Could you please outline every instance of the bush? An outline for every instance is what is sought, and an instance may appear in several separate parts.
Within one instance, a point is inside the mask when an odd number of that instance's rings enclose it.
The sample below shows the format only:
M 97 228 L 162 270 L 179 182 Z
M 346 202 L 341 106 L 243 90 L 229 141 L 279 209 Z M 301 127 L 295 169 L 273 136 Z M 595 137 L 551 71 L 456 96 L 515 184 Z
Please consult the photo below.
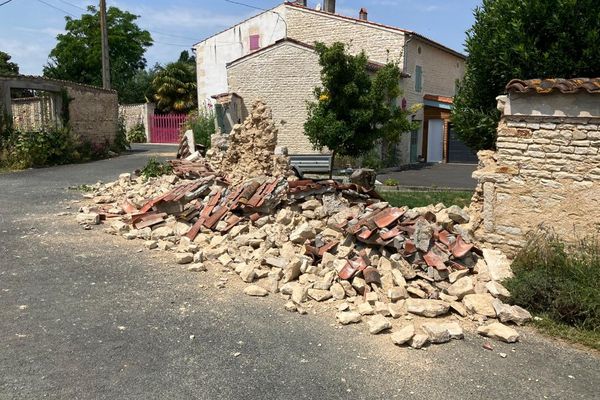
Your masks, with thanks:
M 7 166 L 14 168 L 26 168 L 70 163 L 77 160 L 79 156 L 77 150 L 77 140 L 70 129 L 67 127 L 45 127 L 39 131 L 18 131 L 10 129 L 3 132 L 2 147 L 0 161 Z
M 141 175 L 146 179 L 153 177 L 157 177 L 163 175 L 172 173 L 172 166 L 167 163 L 163 163 L 159 162 L 156 158 L 151 158 L 141 171 Z
M 573 245 L 566 245 L 553 234 L 538 232 L 530 237 L 526 245 L 515 258 L 512 265 L 515 276 L 504 283 L 512 295 L 511 301 L 535 313 L 542 313 L 556 321 L 587 330 L 600 331 L 600 291 L 597 286 L 600 281 L 600 244 L 596 238 L 583 240 Z
M 123 117 L 119 116 L 117 133 L 115 139 L 112 143 L 108 142 L 108 149 L 116 153 L 120 153 L 126 150 L 131 148 L 130 144 L 128 140 Z
M 386 179 L 384 182 L 385 187 L 386 186 L 398 186 L 399 184 L 399 183 L 396 179 L 390 178 Z
M 210 148 L 211 141 L 211 137 L 215 132 L 215 119 L 214 112 L 210 111 L 196 111 L 191 112 L 184 126 L 184 131 L 190 129 L 193 131 L 195 143 L 205 146 L 206 149 Z
M 139 123 L 135 125 L 128 131 L 127 136 L 127 140 L 132 143 L 145 143 L 147 142 L 147 138 L 145 132 L 145 128 L 143 124 Z

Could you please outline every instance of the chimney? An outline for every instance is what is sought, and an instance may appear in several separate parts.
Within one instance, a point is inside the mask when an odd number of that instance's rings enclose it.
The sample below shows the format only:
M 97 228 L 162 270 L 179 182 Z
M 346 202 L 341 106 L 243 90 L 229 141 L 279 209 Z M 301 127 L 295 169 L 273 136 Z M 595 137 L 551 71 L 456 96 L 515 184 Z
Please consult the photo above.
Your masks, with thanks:
M 335 0 L 324 0 L 324 2 L 323 11 L 331 13 L 335 13 Z
M 359 19 L 362 20 L 367 21 L 368 17 L 368 13 L 367 9 L 363 7 L 363 8 L 360 9 L 359 15 Z

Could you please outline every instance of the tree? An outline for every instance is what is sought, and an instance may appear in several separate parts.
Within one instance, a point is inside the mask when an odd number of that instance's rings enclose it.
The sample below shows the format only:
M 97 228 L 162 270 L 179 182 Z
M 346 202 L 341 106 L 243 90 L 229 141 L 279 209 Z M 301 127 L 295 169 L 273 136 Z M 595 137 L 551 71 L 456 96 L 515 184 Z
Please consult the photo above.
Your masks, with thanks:
M 11 61 L 11 56 L 4 52 L 0 51 L 0 75 L 19 75 L 19 68 L 17 64 Z
M 321 74 L 322 87 L 315 87 L 314 92 L 316 100 L 308 103 L 308 118 L 304 125 L 305 132 L 315 149 L 326 147 L 338 155 L 354 157 L 364 155 L 373 149 L 378 140 L 397 142 L 401 133 L 408 132 L 413 128 L 408 119 L 409 112 L 397 106 L 395 99 L 401 95 L 400 85 L 401 72 L 397 64 L 389 63 L 382 67 L 371 78 L 368 70 L 369 64 L 365 52 L 355 55 L 349 54 L 345 44 L 337 42 L 329 46 L 322 43 L 316 43 L 316 49 L 322 69 Z
M 49 54 L 50 61 L 44 68 L 44 75 L 48 77 L 67 80 L 92 85 L 101 86 L 102 82 L 101 71 L 101 49 L 99 13 L 95 7 L 88 5 L 88 13 L 82 15 L 80 19 L 66 18 L 65 34 L 58 34 L 56 47 Z M 124 90 L 133 78 L 146 67 L 145 51 L 153 43 L 150 32 L 140 29 L 136 22 L 138 16 L 111 6 L 107 12 L 107 24 L 111 73 L 111 81 L 114 87 L 119 93 L 119 100 L 127 103 L 130 91 Z
M 196 77 L 195 63 L 191 63 L 189 61 L 179 61 L 171 63 L 159 68 L 152 82 L 152 87 L 157 110 L 165 113 L 172 112 L 187 113 L 197 106 Z
M 128 104 L 152 102 L 154 94 L 152 87 L 152 81 L 156 75 L 157 71 L 161 68 L 157 63 L 153 68 L 136 71 L 135 75 L 128 81 L 124 83 L 119 91 L 119 95 L 123 104 Z
M 453 124 L 460 138 L 473 149 L 488 149 L 495 147 L 496 129 L 500 114 L 496 107 L 496 97 L 504 92 L 506 84 L 512 79 L 595 77 L 600 76 L 600 3 L 596 0 L 483 0 L 482 6 L 474 9 L 475 23 L 467 33 L 466 48 L 468 55 L 466 72 L 454 101 Z

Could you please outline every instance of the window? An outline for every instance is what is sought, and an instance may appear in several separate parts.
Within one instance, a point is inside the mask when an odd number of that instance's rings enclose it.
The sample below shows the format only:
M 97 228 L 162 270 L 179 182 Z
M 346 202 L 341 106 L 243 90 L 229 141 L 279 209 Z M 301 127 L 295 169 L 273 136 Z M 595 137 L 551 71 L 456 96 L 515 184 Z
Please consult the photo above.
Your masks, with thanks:
M 422 67 L 418 65 L 417 64 L 415 71 L 415 91 L 420 93 L 422 90 Z
M 256 34 L 257 35 L 250 35 L 249 39 L 250 41 L 250 50 L 256 50 L 260 48 L 260 35 Z

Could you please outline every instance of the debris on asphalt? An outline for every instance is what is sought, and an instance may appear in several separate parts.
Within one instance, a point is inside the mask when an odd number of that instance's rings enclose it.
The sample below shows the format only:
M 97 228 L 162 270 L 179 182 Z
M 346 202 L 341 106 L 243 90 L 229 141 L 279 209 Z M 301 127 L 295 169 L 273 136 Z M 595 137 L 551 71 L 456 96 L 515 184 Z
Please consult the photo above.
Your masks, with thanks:
M 456 206 L 447 208 L 442 204 L 418 208 L 392 207 L 373 190 L 354 184 L 327 180 L 297 179 L 291 175 L 287 157 L 276 153 L 277 131 L 271 119 L 270 108 L 258 101 L 243 124 L 234 126 L 227 149 L 209 149 L 206 159 L 195 155 L 193 160 L 172 160 L 173 174 L 147 179 L 122 173 L 117 181 L 90 186 L 92 191 L 83 195 L 90 201 L 75 217 L 80 224 L 101 224 L 108 233 L 142 241 L 147 250 L 173 252 L 173 261 L 196 273 L 212 269 L 234 273 L 247 284 L 243 292 L 250 297 L 262 297 L 279 293 L 285 300 L 285 310 L 306 314 L 307 310 L 325 307 L 335 311 L 335 317 L 340 326 L 364 322 L 372 335 L 389 331 L 394 344 L 416 348 L 463 338 L 463 327 L 473 325 L 481 335 L 511 343 L 519 340 L 518 332 L 504 323 L 523 324 L 532 318 L 525 309 L 502 303 L 511 295 L 499 282 L 512 273 L 505 257 L 500 252 L 480 248 L 471 240 L 474 227 L 467 211 Z M 227 277 L 212 283 L 217 288 L 225 288 Z

